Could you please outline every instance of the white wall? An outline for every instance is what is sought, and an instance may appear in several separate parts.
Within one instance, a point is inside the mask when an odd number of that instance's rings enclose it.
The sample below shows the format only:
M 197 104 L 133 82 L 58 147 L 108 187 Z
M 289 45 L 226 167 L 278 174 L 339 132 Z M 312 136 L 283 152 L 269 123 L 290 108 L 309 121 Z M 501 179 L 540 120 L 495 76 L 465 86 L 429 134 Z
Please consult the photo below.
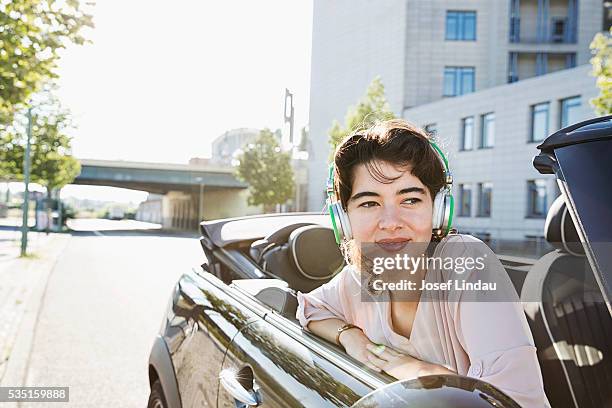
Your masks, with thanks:
M 323 208 L 325 185 L 327 174 L 327 161 L 330 151 L 327 132 L 335 118 L 343 123 L 348 107 L 355 104 L 365 93 L 367 87 L 376 75 L 380 76 L 386 88 L 386 95 L 392 109 L 399 115 L 403 102 L 403 79 L 405 20 L 405 1 L 397 0 L 378 2 L 367 0 L 315 0 L 313 15 L 313 39 L 311 77 L 310 126 L 310 137 L 312 141 L 309 169 L 308 210 L 319 211 Z

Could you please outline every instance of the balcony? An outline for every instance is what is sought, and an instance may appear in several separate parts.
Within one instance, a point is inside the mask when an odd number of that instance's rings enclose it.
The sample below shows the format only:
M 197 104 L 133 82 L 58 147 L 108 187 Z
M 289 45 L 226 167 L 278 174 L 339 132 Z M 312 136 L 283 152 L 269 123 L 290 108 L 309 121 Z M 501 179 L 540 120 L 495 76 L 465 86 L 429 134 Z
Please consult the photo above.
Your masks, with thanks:
M 573 44 L 577 42 L 577 0 L 511 0 L 511 6 L 509 26 L 509 43 L 536 44 Z
M 554 72 L 575 67 L 576 63 L 576 53 L 549 53 L 539 52 L 535 53 L 527 52 L 523 53 L 515 52 L 510 52 L 509 56 L 508 79 L 508 83 L 511 83 L 537 76 L 543 75 Z

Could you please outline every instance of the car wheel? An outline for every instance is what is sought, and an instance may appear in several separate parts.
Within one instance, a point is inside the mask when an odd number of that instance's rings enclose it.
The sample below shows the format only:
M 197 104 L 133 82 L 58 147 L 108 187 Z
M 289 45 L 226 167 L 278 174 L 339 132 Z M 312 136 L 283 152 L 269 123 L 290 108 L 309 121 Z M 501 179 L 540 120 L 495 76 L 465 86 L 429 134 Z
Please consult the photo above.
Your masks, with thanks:
M 153 384 L 151 388 L 151 392 L 149 398 L 147 408 L 166 408 L 168 407 L 163 391 L 160 381 L 156 380 Z

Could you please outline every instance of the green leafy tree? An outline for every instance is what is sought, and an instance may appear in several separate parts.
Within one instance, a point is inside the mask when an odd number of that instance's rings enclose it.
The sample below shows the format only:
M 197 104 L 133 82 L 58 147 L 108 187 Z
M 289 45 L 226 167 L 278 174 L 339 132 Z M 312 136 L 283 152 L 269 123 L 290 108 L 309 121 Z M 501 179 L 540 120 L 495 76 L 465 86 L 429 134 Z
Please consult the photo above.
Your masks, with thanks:
M 385 92 L 383 84 L 380 77 L 376 77 L 370 84 L 367 89 L 365 96 L 360 100 L 356 106 L 351 106 L 348 111 L 345 117 L 345 123 L 342 127 L 339 122 L 335 119 L 328 132 L 329 136 L 329 142 L 331 146 L 330 161 L 333 156 L 333 152 L 338 144 L 353 131 L 370 127 L 377 121 L 396 118 L 385 97 Z
M 276 204 L 283 204 L 294 195 L 295 184 L 293 171 L 290 160 L 290 153 L 282 152 L 276 137 L 269 129 L 263 129 L 253 143 L 246 145 L 243 149 L 243 153 L 238 156 L 239 163 L 236 172 L 237 178 L 249 184 L 249 190 L 248 205 L 263 205 L 266 212 L 270 212 Z
M 612 114 L 612 26 L 609 32 L 605 34 L 601 33 L 596 34 L 590 45 L 593 56 L 590 61 L 593 68 L 592 73 L 596 78 L 596 84 L 600 91 L 598 96 L 590 100 L 591 105 L 595 108 L 596 113 L 600 115 Z
M 23 146 L 20 144 L 21 140 L 12 128 L 9 132 L 0 133 L 0 179 L 7 181 L 20 179 L 22 173 L 23 161 Z
M 80 163 L 71 155 L 71 139 L 65 132 L 72 127 L 69 111 L 62 109 L 57 100 L 49 95 L 45 104 L 39 106 L 32 114 L 31 159 L 30 177 L 31 181 L 46 187 L 49 199 L 52 191 L 72 182 L 80 172 Z M 10 126 L 0 138 L 0 170 L 0 175 L 6 179 L 23 180 L 23 163 L 25 156 L 26 135 L 24 129 L 17 126 Z
M 59 57 L 58 51 L 70 43 L 82 44 L 86 41 L 80 33 L 84 26 L 93 28 L 92 16 L 83 11 L 78 0 L 13 0 L 0 2 L 0 74 L 0 129 L 11 123 L 15 112 L 23 108 L 32 94 L 40 91 L 47 81 L 58 76 L 54 73 Z

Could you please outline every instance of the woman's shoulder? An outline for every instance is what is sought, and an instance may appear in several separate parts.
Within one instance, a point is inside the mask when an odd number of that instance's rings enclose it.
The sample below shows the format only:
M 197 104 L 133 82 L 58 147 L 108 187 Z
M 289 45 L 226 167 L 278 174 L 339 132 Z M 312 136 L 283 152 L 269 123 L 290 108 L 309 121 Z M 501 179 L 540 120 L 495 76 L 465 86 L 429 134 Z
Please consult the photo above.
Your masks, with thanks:
M 352 286 L 359 284 L 359 273 L 357 269 L 354 265 L 350 264 L 346 264 L 339 272 L 334 275 L 332 279 L 322 285 L 321 287 L 331 288 L 332 287 L 340 288 L 347 285 Z
M 479 239 L 478 238 L 468 234 L 455 233 L 451 233 L 444 237 L 440 242 L 441 244 L 444 243 L 454 243 L 458 242 L 473 243 L 479 243 L 484 244 L 484 242 Z
M 488 253 L 490 250 L 488 246 L 481 240 L 473 236 L 466 234 L 453 233 L 448 235 L 441 240 L 437 245 L 434 253 L 440 256 L 461 256 L 462 254 L 479 252 Z

